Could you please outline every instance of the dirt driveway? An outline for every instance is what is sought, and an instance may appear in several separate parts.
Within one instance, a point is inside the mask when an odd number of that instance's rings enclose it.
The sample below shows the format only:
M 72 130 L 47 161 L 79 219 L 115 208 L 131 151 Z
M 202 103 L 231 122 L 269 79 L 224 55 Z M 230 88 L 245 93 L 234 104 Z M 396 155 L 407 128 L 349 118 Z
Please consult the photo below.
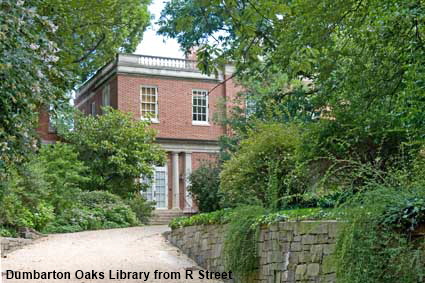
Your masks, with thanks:
M 221 281 L 202 279 L 198 279 L 199 271 L 195 269 L 196 264 L 184 255 L 176 248 L 167 243 L 161 234 L 169 229 L 165 226 L 147 226 L 132 228 L 50 235 L 48 238 L 44 238 L 31 245 L 12 253 L 5 259 L 1 259 L 1 270 L 26 271 L 32 273 L 34 269 L 38 272 L 63 272 L 63 276 L 66 276 L 65 271 L 70 273 L 70 279 L 27 280 L 7 279 L 3 274 L 3 282 L 121 282 L 160 282 L 179 283 L 188 282 L 192 283 L 205 282 L 217 283 Z M 195 267 L 193 273 L 193 280 L 185 278 L 186 268 Z M 119 274 L 119 269 L 123 271 L 127 277 L 135 276 L 139 279 L 122 279 L 123 273 Z M 82 274 L 91 278 L 76 279 L 76 273 L 79 269 L 78 276 Z M 182 279 L 171 279 L 171 275 L 176 278 L 178 272 Z M 104 278 L 100 279 L 100 272 L 103 272 Z M 96 272 L 97 279 L 93 278 L 93 272 Z M 168 280 L 163 278 L 167 276 L 166 271 L 170 276 Z M 164 272 L 160 275 L 163 279 L 159 279 L 159 272 Z M 156 269 L 157 279 L 154 278 Z M 149 271 L 149 278 L 145 277 Z

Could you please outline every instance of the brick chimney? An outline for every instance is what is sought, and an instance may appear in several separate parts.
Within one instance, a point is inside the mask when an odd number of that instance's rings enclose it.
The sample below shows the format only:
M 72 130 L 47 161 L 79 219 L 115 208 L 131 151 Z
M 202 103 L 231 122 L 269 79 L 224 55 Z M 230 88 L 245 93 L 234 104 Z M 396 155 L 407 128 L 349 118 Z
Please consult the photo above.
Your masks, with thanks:
M 190 60 L 197 61 L 197 48 L 194 47 L 190 49 L 185 55 L 186 60 Z

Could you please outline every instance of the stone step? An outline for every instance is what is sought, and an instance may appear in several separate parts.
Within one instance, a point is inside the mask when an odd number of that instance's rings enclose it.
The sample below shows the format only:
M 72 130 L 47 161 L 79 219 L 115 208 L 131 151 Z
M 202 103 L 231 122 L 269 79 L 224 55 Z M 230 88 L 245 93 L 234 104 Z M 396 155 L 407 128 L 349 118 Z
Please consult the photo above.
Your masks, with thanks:
M 167 225 L 175 218 L 186 216 L 189 216 L 189 214 L 183 212 L 178 210 L 155 210 L 150 220 L 150 224 L 153 225 Z

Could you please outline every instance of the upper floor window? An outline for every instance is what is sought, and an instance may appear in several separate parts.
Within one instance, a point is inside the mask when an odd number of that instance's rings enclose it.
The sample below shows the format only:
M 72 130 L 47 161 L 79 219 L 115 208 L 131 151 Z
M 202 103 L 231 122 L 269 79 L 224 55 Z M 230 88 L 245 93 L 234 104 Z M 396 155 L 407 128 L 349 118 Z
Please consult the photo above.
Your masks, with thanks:
M 47 113 L 48 117 L 48 133 L 56 133 L 57 131 L 56 127 L 55 126 L 53 121 L 52 120 L 53 116 L 53 112 L 54 110 L 52 105 L 50 105 L 49 110 Z
M 246 117 L 248 117 L 255 113 L 256 109 L 256 101 L 251 98 L 248 95 L 245 99 L 245 113 Z
M 140 98 L 141 104 L 141 117 L 146 119 L 150 119 L 154 122 L 158 122 L 158 89 L 157 87 L 147 86 L 142 86 L 141 89 L 141 95 L 140 93 L 141 99 Z
M 207 124 L 208 122 L 208 91 L 206 90 L 201 90 L 195 89 L 193 90 L 192 91 L 192 118 L 193 124 Z
M 91 115 L 94 116 L 96 115 L 96 106 L 95 102 L 92 102 L 91 105 Z
M 102 93 L 102 105 L 105 106 L 110 106 L 110 85 L 108 84 L 103 88 Z

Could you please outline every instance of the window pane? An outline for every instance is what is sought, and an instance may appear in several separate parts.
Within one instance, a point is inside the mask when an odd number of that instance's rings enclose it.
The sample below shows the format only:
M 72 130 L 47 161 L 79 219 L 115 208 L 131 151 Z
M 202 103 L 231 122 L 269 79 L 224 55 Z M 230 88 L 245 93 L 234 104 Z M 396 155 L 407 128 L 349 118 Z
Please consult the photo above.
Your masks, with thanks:
M 141 90 L 141 109 L 142 117 L 146 118 L 148 117 L 152 118 L 156 118 L 158 116 L 157 109 L 157 88 L 153 87 L 142 87 Z

